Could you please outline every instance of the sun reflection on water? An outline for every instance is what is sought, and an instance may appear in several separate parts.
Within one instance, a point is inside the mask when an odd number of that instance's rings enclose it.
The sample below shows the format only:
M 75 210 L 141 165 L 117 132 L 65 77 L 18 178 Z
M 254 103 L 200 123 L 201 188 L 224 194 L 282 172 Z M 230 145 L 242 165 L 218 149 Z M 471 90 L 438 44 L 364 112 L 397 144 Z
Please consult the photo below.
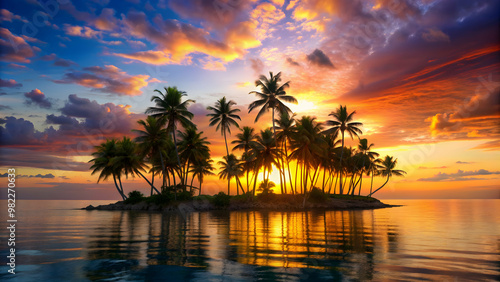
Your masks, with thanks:
M 406 202 L 406 207 L 379 210 L 282 212 L 272 211 L 222 211 L 183 213 L 156 213 L 125 211 L 84 211 L 36 210 L 38 203 L 33 204 L 27 212 L 19 233 L 19 244 L 23 246 L 18 259 L 24 263 L 20 276 L 30 280 L 50 280 L 55 273 L 46 267 L 61 269 L 57 273 L 59 279 L 85 279 L 152 280 L 168 278 L 173 281 L 230 280 L 240 281 L 253 280 L 360 280 L 452 280 L 458 277 L 462 280 L 481 281 L 495 280 L 500 274 L 498 263 L 500 255 L 499 205 L 497 200 L 415 200 Z M 399 200 L 391 203 L 400 204 L 404 201 Z

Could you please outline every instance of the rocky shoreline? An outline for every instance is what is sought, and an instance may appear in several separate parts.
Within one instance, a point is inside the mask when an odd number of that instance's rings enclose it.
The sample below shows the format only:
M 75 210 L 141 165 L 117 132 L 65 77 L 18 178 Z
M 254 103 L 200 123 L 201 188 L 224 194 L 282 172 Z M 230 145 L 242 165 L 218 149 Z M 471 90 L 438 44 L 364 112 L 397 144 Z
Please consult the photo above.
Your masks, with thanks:
M 325 210 L 348 210 L 371 209 L 376 209 L 392 207 L 397 207 L 397 205 L 391 205 L 385 204 L 376 199 L 365 200 L 355 199 L 331 199 L 321 202 L 306 202 L 304 206 L 302 197 L 289 198 L 285 201 L 260 201 L 256 200 L 250 201 L 241 201 L 231 200 L 228 206 L 221 207 L 214 204 L 207 200 L 195 200 L 171 203 L 167 205 L 159 205 L 143 201 L 135 204 L 127 204 L 122 201 L 105 205 L 94 206 L 90 205 L 81 210 L 123 210 L 146 211 L 166 212 L 171 211 L 191 212 L 201 211 L 224 210 L 234 211 L 235 210 L 258 210 L 281 211 Z

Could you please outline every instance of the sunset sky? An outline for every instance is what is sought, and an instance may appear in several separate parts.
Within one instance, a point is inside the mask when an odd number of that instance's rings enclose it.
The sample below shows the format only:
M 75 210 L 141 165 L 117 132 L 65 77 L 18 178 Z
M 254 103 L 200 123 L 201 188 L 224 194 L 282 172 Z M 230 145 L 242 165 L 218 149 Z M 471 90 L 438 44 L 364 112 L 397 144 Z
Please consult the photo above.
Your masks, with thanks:
M 106 138 L 129 136 L 138 119 L 143 119 L 154 90 L 169 86 L 176 86 L 197 102 L 189 108 L 195 115 L 194 121 L 211 143 L 212 158 L 217 162 L 225 152 L 223 139 L 213 126 L 209 128 L 206 108 L 224 96 L 235 101 L 241 110 L 241 126 L 248 125 L 261 129 L 272 125 L 269 113 L 254 125 L 256 112 L 248 113 L 248 105 L 256 98 L 248 92 L 256 90 L 254 82 L 260 74 L 281 71 L 284 81 L 290 81 L 289 94 L 297 97 L 298 105 L 289 105 L 298 116 L 311 115 L 322 121 L 329 119 L 328 114 L 342 104 L 350 111 L 356 110 L 355 119 L 363 123 L 363 137 L 375 144 L 374 151 L 398 158 L 398 167 L 408 172 L 406 177 L 393 179 L 376 196 L 382 198 L 500 198 L 500 62 L 499 1 L 463 0 L 366 0 L 275 0 L 271 1 L 243 0 L 197 0 L 61 1 L 49 0 L 39 1 L 0 1 L 0 175 L 5 183 L 7 167 L 17 168 L 18 197 L 33 199 L 119 199 L 112 181 L 96 184 L 97 176 L 91 176 L 88 163 L 92 149 Z M 204 183 L 204 193 L 213 194 L 226 189 L 226 182 L 210 176 Z M 140 178 L 130 178 L 123 184 L 126 192 L 137 189 L 147 193 L 149 185 Z M 377 178 L 374 186 L 379 187 L 385 179 Z M 355 146 L 358 142 L 348 139 L 347 145 Z M 239 130 L 234 127 L 229 142 Z

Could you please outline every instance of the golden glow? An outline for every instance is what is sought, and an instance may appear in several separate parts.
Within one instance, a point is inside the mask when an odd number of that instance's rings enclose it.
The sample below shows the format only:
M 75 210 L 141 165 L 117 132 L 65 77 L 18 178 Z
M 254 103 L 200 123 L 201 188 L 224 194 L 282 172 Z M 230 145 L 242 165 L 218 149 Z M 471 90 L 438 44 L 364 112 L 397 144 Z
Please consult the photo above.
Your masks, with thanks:
M 310 113 L 314 110 L 318 108 L 314 102 L 305 100 L 299 100 L 299 103 L 297 104 L 290 104 L 289 107 L 294 113 Z

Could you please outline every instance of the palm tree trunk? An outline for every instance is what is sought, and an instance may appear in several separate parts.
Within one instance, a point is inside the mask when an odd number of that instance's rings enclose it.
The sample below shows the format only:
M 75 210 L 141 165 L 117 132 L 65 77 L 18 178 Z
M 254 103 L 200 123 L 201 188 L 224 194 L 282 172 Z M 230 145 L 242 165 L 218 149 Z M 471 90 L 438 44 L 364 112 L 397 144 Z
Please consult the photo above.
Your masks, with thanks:
M 290 189 L 294 194 L 294 190 L 292 178 L 290 168 L 288 156 L 287 149 L 286 139 L 285 137 L 284 146 L 285 152 L 285 156 L 287 164 L 288 172 L 290 183 Z
M 342 178 L 343 174 L 343 167 L 342 162 L 344 150 L 344 132 L 343 130 L 341 131 L 342 135 L 342 148 L 340 160 L 340 172 L 339 193 L 342 194 L 343 194 Z
M 166 169 L 167 173 L 167 178 L 168 186 L 171 186 L 170 174 L 172 174 L 173 176 L 173 172 L 171 168 L 169 172 L 169 169 Z
M 371 177 L 371 183 L 370 190 L 370 194 L 372 194 L 373 181 L 374 177 L 374 171 L 372 167 L 371 174 L 372 174 Z
M 294 183 L 295 189 L 295 194 L 297 194 L 297 189 L 298 191 L 297 184 L 297 180 L 299 177 L 299 175 L 297 173 L 299 169 L 299 162 L 297 161 L 295 165 L 295 185 Z
M 250 186 L 249 179 L 249 171 L 247 168 L 246 173 L 246 181 L 247 193 L 250 192 L 250 189 L 249 184 Z
M 358 184 L 360 180 L 359 179 L 356 175 L 357 174 L 353 174 L 354 181 L 353 182 L 352 186 L 353 190 L 351 191 L 351 195 L 354 195 L 354 193 Z
M 284 187 L 285 183 L 284 176 L 281 169 L 282 165 L 282 160 L 281 156 L 280 156 L 277 161 L 278 167 L 277 167 L 279 171 L 280 177 L 280 182 L 281 194 L 285 193 L 284 192 Z
M 238 187 L 238 183 L 241 190 L 242 190 L 242 194 L 245 194 L 245 192 L 241 183 L 241 181 L 240 181 L 238 176 L 236 176 L 237 186 Z M 238 189 L 236 190 L 239 191 Z
M 356 185 L 355 188 L 359 182 L 360 184 L 358 195 L 360 195 L 362 182 L 362 176 L 364 168 L 365 162 L 365 158 L 363 158 L 363 163 L 362 165 L 360 174 L 360 178 L 356 184 Z M 366 154 L 366 152 L 362 152 L 365 154 Z M 364 154 L 363 156 L 365 156 Z
M 275 108 L 273 108 L 272 111 L 272 115 L 273 133 L 274 137 L 275 147 L 278 148 L 278 144 L 276 132 L 275 127 Z M 280 183 L 281 193 L 283 193 L 283 186 L 282 173 L 280 159 L 279 157 L 276 163 L 280 174 Z
M 120 189 L 117 183 L 115 174 L 113 174 L 113 178 L 116 189 L 117 187 L 118 192 L 124 201 L 126 198 L 123 193 Z
M 323 174 L 322 185 L 322 190 L 324 194 L 325 192 L 325 186 L 326 170 L 326 166 L 323 170 Z
M 249 170 L 248 163 L 245 164 L 246 176 L 246 180 L 247 192 L 251 191 L 250 190 L 249 175 Z M 248 149 L 245 149 L 245 154 L 248 158 Z
M 283 152 L 283 144 L 281 144 L 281 147 L 279 151 L 280 152 L 280 156 L 278 159 L 278 167 L 277 167 L 280 173 L 281 194 L 286 194 L 286 176 L 284 172 L 284 162 L 282 154 Z M 278 149 L 277 141 L 276 139 L 276 146 Z
M 352 183 L 352 175 L 350 178 L 349 184 L 349 188 L 347 192 L 346 191 L 346 195 L 349 195 L 351 193 Z M 346 182 L 347 180 L 347 174 L 346 176 Z
M 194 173 L 191 181 L 190 189 L 190 193 L 192 193 L 193 184 L 195 176 L 195 175 Z
M 385 183 L 380 187 L 368 195 L 368 197 L 370 197 L 375 193 L 385 186 L 389 179 L 389 175 L 388 175 Z
M 228 195 L 230 195 L 230 178 L 228 175 Z
M 306 171 L 304 186 L 304 194 L 307 194 L 308 190 L 307 182 L 309 178 L 310 170 L 309 166 L 307 166 Z
M 358 196 L 360 196 L 362 185 L 362 176 L 361 174 L 360 185 L 358 192 Z
M 283 183 L 284 193 L 287 194 L 287 189 L 286 185 L 287 183 L 286 179 L 285 166 L 285 161 L 283 157 L 284 146 L 286 145 L 286 139 L 285 137 L 283 143 L 282 141 L 281 152 L 281 164 L 283 179 Z M 285 159 L 286 157 L 286 152 L 285 154 Z
M 190 164 L 189 158 L 187 158 L 185 171 L 184 172 L 185 176 L 185 180 L 184 183 L 187 183 L 188 179 L 189 166 Z M 186 188 L 184 188 L 184 191 L 186 191 Z
M 340 185 L 339 188 L 343 188 L 341 187 L 344 186 L 344 189 L 348 178 L 347 176 L 347 172 L 346 175 L 346 176 L 344 180 L 343 184 L 342 186 L 342 171 L 341 174 L 341 178 L 339 184 Z M 342 193 L 340 194 L 343 194 L 343 189 L 342 191 L 341 189 Z M 347 193 L 348 195 L 348 192 Z
M 172 135 L 173 135 L 175 151 L 176 151 L 176 155 L 178 164 L 178 168 L 181 169 L 182 166 L 181 165 L 180 158 L 177 145 L 175 130 L 176 131 L 175 123 L 174 123 Z M 181 185 L 183 185 L 183 179 L 181 175 L 180 177 Z M 176 194 L 176 189 L 175 191 L 175 196 Z M 175 175 L 174 178 L 175 180 Z
M 160 149 L 160 158 L 162 167 L 163 177 L 163 185 L 161 186 L 165 186 L 166 171 L 164 163 L 162 151 Z
M 202 175 L 199 179 L 199 183 L 200 181 L 199 186 L 199 197 L 201 195 L 202 185 L 203 178 Z
M 317 178 L 316 178 L 318 170 L 319 170 L 319 166 L 317 167 L 316 167 L 315 171 L 311 180 L 311 191 L 313 187 L 314 189 L 315 183 L 316 185 Z
M 304 194 L 303 205 L 303 209 L 305 206 L 306 200 L 308 195 L 307 190 L 307 180 L 309 177 L 309 168 L 305 169 L 306 171 L 304 186 Z M 305 163 L 304 164 L 305 166 Z
M 154 169 L 153 167 L 152 173 L 151 188 L 150 194 L 152 197 L 153 193 L 154 178 Z
M 256 186 L 258 178 L 258 170 L 256 170 L 254 174 L 255 175 L 255 179 L 253 185 L 253 196 L 255 196 Z
M 120 193 L 124 199 L 124 200 L 127 199 L 127 198 L 124 193 L 122 184 L 120 175 L 117 176 L 118 180 L 120 188 L 121 188 Z
M 226 135 L 226 131 L 227 130 L 223 129 L 223 133 L 225 142 L 227 157 L 229 157 L 228 147 L 227 142 Z
M 301 186 L 301 194 L 304 194 L 304 182 L 305 168 L 303 163 L 301 166 L 301 180 L 300 178 Z
M 328 172 L 328 176 L 326 182 L 326 186 L 328 186 L 329 187 L 328 192 L 328 194 L 331 194 L 332 180 L 332 174 L 330 170 L 331 169 L 327 169 L 329 170 Z
M 336 194 L 335 190 L 336 191 L 337 184 L 339 179 L 339 172 L 336 173 L 337 175 L 335 178 L 334 190 L 334 194 Z
M 141 176 L 144 180 L 148 182 L 149 186 L 150 184 L 153 189 L 159 194 L 160 194 L 160 193 L 146 177 L 138 170 L 134 171 Z

